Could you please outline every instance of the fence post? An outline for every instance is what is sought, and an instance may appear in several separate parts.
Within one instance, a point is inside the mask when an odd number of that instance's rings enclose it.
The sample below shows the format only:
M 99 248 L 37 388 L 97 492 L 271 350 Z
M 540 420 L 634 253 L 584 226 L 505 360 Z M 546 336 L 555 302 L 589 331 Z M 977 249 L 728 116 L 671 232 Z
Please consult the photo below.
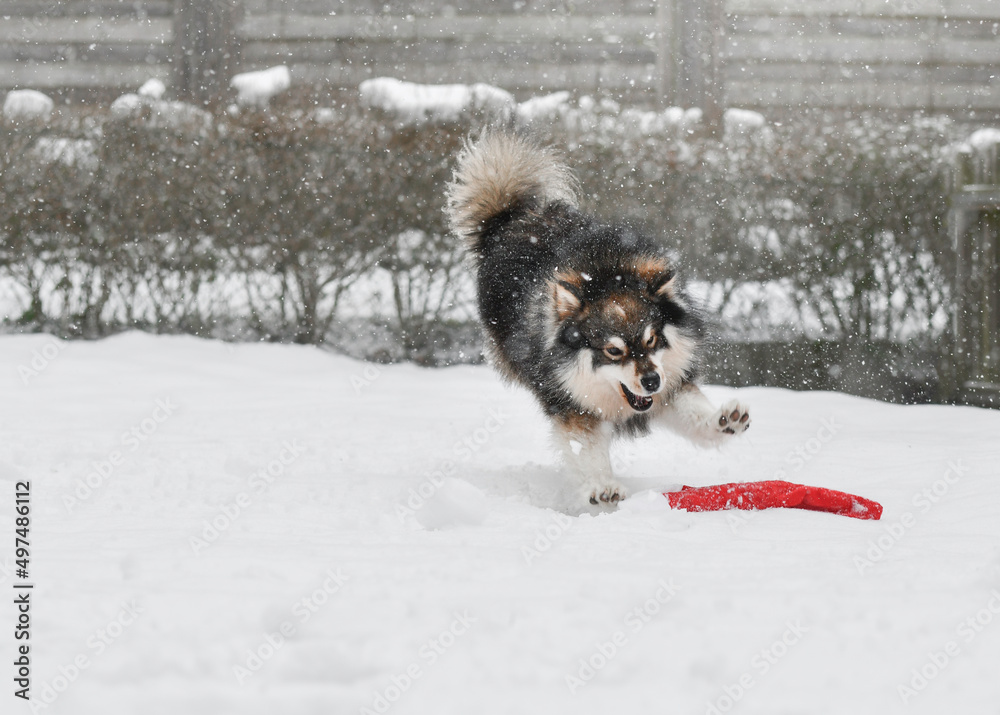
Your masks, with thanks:
M 677 105 L 677 83 L 678 65 L 677 60 L 679 35 L 677 31 L 679 14 L 677 0 L 656 0 L 657 49 L 656 53 L 659 102 L 663 108 Z
M 703 120 L 710 133 L 717 137 L 721 136 L 725 93 L 722 63 L 725 15 L 724 0 L 705 0 L 698 2 L 678 0 L 674 16 L 674 48 L 677 56 L 674 86 L 676 103 L 685 107 L 700 107 L 703 111 Z M 661 66 L 665 68 L 669 65 L 664 62 Z
M 209 104 L 219 100 L 227 90 L 231 78 L 239 64 L 239 46 L 235 30 L 242 14 L 242 0 L 174 0 L 174 87 L 179 98 L 199 104 Z
M 724 128 L 725 94 L 725 82 L 723 70 L 723 57 L 725 21 L 724 0 L 705 0 L 705 10 L 707 22 L 707 60 L 705 88 L 703 92 L 702 108 L 704 113 L 703 118 L 711 134 L 718 139 L 722 138 Z
M 956 402 L 1000 408 L 1000 271 L 998 267 L 1000 235 L 1000 133 L 986 130 L 955 154 L 951 167 L 949 223 L 955 258 L 954 297 L 955 314 L 953 318 Z

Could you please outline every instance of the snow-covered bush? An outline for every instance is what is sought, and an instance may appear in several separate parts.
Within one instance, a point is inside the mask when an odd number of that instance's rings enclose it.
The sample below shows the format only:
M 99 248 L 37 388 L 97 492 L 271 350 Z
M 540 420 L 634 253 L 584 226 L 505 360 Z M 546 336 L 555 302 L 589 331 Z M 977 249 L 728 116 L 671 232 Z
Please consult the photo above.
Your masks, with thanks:
M 827 335 L 859 341 L 886 340 L 900 342 L 919 334 L 936 340 L 944 337 L 950 296 L 951 254 L 944 223 L 948 209 L 941 160 L 949 143 L 954 140 L 955 128 L 947 120 L 919 118 L 903 123 L 864 117 L 843 122 L 834 133 L 825 128 L 807 124 L 796 128 L 795 145 L 798 151 L 782 158 L 780 167 L 784 193 L 801 216 L 793 223 L 777 228 L 786 253 L 774 263 L 793 280 L 795 295 L 803 310 L 814 315 Z
M 425 364 L 434 364 L 455 346 L 454 334 L 448 327 L 456 318 L 468 321 L 473 317 L 473 292 L 461 290 L 470 286 L 460 245 L 448 234 L 442 203 L 442 189 L 451 176 L 452 158 L 459 148 L 468 124 L 439 121 L 430 132 L 415 126 L 399 127 L 384 124 L 370 141 L 367 165 L 372 170 L 365 188 L 371 201 L 370 207 L 378 223 L 376 230 L 385 242 L 379 268 L 387 274 L 390 286 L 389 323 L 399 342 L 402 355 Z
M 54 108 L 54 103 L 52 99 L 43 93 L 35 90 L 25 89 L 8 91 L 3 104 L 2 114 L 9 121 L 28 120 L 34 120 L 47 121 L 50 117 Z
M 230 83 L 231 87 L 237 91 L 237 105 L 245 107 L 266 108 L 271 99 L 288 89 L 291 84 L 291 74 L 288 66 L 280 65 L 268 69 L 243 73 L 233 76 Z
M 606 103 L 583 103 L 550 130 L 554 138 L 566 145 L 581 176 L 588 205 L 602 214 L 631 217 L 667 239 L 696 278 L 719 287 L 713 310 L 726 314 L 738 287 L 751 283 L 778 286 L 796 308 L 796 318 L 770 327 L 784 331 L 779 337 L 904 341 L 916 336 L 942 337 L 946 322 L 950 249 L 943 225 L 947 210 L 941 163 L 946 150 L 960 132 L 948 119 L 917 117 L 905 122 L 871 116 L 789 119 L 778 125 L 761 125 L 759 115 L 729 112 L 724 141 L 714 141 L 701 132 L 697 118 L 679 111 L 637 112 Z M 756 325 L 753 314 L 730 315 L 724 328 L 730 337 L 746 339 L 777 337 L 740 329 Z M 747 306 L 751 312 L 767 305 Z
M 382 246 L 360 191 L 369 176 L 364 142 L 343 140 L 367 129 L 356 118 L 339 113 L 321 122 L 313 115 L 291 117 L 261 113 L 242 114 L 225 125 L 226 135 L 220 142 L 221 207 L 211 221 L 216 245 L 233 257 L 239 282 L 244 286 L 250 323 L 255 333 L 271 338 L 316 343 L 324 341 L 345 290 L 374 265 Z
M 696 110 L 626 108 L 608 99 L 572 98 L 563 93 L 518 103 L 480 88 L 436 93 L 384 81 L 322 107 L 284 95 L 268 108 L 213 115 L 200 108 L 164 100 L 159 87 L 124 97 L 109 109 L 76 116 L 63 110 L 47 123 L 4 122 L 0 127 L 0 285 L 6 322 L 73 335 L 99 336 L 125 327 L 319 343 L 331 340 L 355 354 L 381 353 L 433 363 L 455 354 L 479 355 L 468 337 L 474 309 L 468 274 L 443 222 L 443 193 L 458 147 L 493 112 L 512 118 L 560 145 L 581 178 L 584 208 L 638 222 L 676 251 L 729 340 L 820 340 L 901 345 L 914 340 L 946 347 L 945 316 L 949 308 L 950 251 L 943 224 L 947 206 L 938 163 L 961 131 L 947 121 L 918 116 L 907 122 L 876 117 L 787 118 L 774 124 L 751 112 L 729 111 L 722 140 L 709 137 Z M 379 323 L 395 344 L 375 346 L 339 324 L 345 320 Z M 419 98 L 448 110 L 427 110 Z
M 102 113 L 71 118 L 48 128 L 48 134 L 34 128 L 8 128 L 1 141 L 26 148 L 18 160 L 3 166 L 0 183 L 7 209 L 0 225 L 7 250 L 0 266 L 19 288 L 22 310 L 7 316 L 22 324 L 72 335 L 96 336 L 127 326 L 199 332 L 207 320 L 199 320 L 199 286 L 204 277 L 215 273 L 221 259 L 207 236 L 208 217 L 217 214 L 211 185 L 216 173 L 209 168 L 205 151 L 198 140 L 180 131 L 152 129 L 141 121 L 119 120 Z
M 434 362 L 433 348 L 447 339 L 423 339 L 454 307 L 460 253 L 446 244 L 439 189 L 450 173 L 449 163 L 467 127 L 454 124 L 430 133 L 378 119 L 356 102 L 323 111 L 247 112 L 213 117 L 196 108 L 141 95 L 127 95 L 109 110 L 51 126 L 5 124 L 0 139 L 5 163 L 0 164 L 1 277 L 15 302 L 4 306 L 7 322 L 69 335 L 97 336 L 127 327 L 321 343 L 330 336 L 342 297 L 357 280 L 372 275 L 380 258 L 395 294 L 387 312 L 375 307 L 370 314 L 390 313 L 390 328 L 404 348 L 391 354 Z M 416 253 L 407 258 L 400 236 L 421 236 Z
M 510 114 L 516 102 L 510 93 L 487 84 L 461 85 L 426 85 L 403 81 L 388 77 L 379 77 L 361 83 L 359 90 L 361 101 L 367 107 L 385 112 L 404 124 L 417 124 L 427 122 L 454 122 L 468 116 L 470 112 L 481 112 L 497 115 Z

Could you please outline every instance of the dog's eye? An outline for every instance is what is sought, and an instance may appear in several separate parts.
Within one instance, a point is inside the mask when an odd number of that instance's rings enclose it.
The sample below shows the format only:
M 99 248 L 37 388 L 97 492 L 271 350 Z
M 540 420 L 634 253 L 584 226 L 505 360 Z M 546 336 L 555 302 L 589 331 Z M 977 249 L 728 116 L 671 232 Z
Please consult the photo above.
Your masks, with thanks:
M 620 357 L 624 355 L 624 351 L 616 346 L 610 345 L 605 347 L 605 352 L 609 357 L 616 358 Z
M 657 341 L 656 334 L 652 333 L 646 342 L 646 347 L 651 348 L 655 346 Z

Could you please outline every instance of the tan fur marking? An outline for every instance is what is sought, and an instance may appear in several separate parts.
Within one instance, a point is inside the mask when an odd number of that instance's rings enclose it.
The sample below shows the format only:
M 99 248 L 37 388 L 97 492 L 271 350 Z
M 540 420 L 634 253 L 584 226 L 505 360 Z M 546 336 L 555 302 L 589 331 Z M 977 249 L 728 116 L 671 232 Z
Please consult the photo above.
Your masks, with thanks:
M 581 289 L 583 286 L 584 280 L 582 276 L 579 272 L 567 269 L 557 269 L 552 278 L 557 282 L 563 282 L 568 283 L 576 288 Z
M 633 267 L 634 273 L 648 283 L 651 283 L 669 271 L 670 267 L 666 260 L 661 257 L 655 256 L 647 256 L 636 259 Z
M 558 420 L 563 428 L 568 432 L 573 433 L 591 433 L 597 429 L 601 421 L 601 419 L 595 415 L 585 412 L 573 412 L 558 416 Z
M 580 314 L 582 306 L 581 301 L 574 292 L 560 283 L 565 283 L 581 292 L 584 279 L 577 271 L 562 269 L 555 272 L 552 279 L 553 303 L 557 319 L 561 321 L 573 316 Z
M 665 296 L 671 299 L 675 298 L 674 276 L 657 287 L 657 282 L 672 270 L 667 260 L 658 256 L 645 256 L 637 259 L 633 265 L 633 271 L 652 288 L 656 288 L 655 295 L 660 296 Z
M 643 309 L 642 301 L 636 296 L 626 293 L 616 293 L 609 296 L 604 303 L 602 312 L 610 319 L 615 322 L 621 324 L 628 324 L 637 320 Z
M 656 296 L 665 296 L 673 300 L 677 299 L 674 285 L 674 277 L 672 277 L 667 281 L 656 291 Z

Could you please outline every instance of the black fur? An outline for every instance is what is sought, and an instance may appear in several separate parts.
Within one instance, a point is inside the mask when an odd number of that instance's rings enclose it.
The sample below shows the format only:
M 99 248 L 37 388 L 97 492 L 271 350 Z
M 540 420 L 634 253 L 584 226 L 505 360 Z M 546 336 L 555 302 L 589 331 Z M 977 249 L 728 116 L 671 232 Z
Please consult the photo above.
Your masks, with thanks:
M 624 487 L 614 481 L 609 452 L 612 436 L 636 437 L 647 433 L 654 420 L 700 444 L 714 444 L 749 427 L 749 412 L 735 400 L 716 410 L 693 382 L 703 334 L 703 320 L 675 274 L 675 266 L 658 243 L 627 222 L 603 222 L 578 210 L 576 181 L 555 150 L 522 134 L 500 130 L 487 132 L 463 149 L 445 199 L 451 230 L 465 242 L 477 271 L 479 309 L 492 361 L 501 374 L 531 390 L 552 420 L 555 441 L 567 464 L 582 480 L 582 495 L 590 505 L 613 505 L 628 495 Z
M 550 415 L 585 411 L 558 382 L 557 374 L 581 349 L 594 348 L 594 361 L 606 360 L 597 343 L 605 329 L 598 319 L 582 326 L 570 319 L 561 326 L 554 346 L 547 345 L 547 332 L 540 328 L 549 317 L 536 314 L 546 304 L 542 293 L 549 290 L 554 273 L 562 270 L 577 271 L 591 278 L 575 291 L 584 304 L 597 303 L 616 291 L 642 296 L 655 323 L 673 325 L 688 333 L 701 335 L 703 324 L 699 315 L 666 297 L 655 298 L 653 294 L 668 274 L 652 285 L 629 268 L 638 257 L 663 255 L 663 249 L 627 223 L 601 223 L 563 203 L 554 203 L 537 213 L 523 204 L 488 223 L 481 236 L 478 266 L 478 302 L 484 327 L 505 362 L 512 377 L 533 391 Z M 615 427 L 624 434 L 635 435 L 648 432 L 648 415 L 636 414 Z M 630 345 L 642 336 L 624 336 Z M 634 348 L 635 357 L 642 357 L 641 345 Z M 694 379 L 693 368 L 686 380 Z

